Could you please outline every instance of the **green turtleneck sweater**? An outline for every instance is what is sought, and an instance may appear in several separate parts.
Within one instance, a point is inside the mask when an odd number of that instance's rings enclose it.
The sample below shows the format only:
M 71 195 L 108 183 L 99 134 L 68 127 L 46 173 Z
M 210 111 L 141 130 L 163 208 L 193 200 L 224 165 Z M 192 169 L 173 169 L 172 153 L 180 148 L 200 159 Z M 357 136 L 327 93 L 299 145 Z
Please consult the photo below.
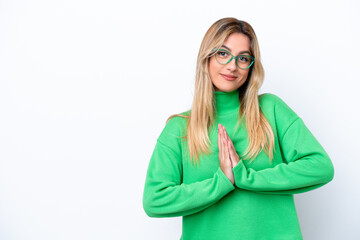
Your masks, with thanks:
M 178 116 L 169 120 L 158 138 L 148 166 L 143 195 L 143 206 L 147 215 L 151 217 L 173 217 L 182 216 L 182 234 L 180 239 L 187 240 L 301 240 L 302 236 L 294 202 L 293 194 L 306 192 L 323 186 L 334 178 L 334 170 L 333 165 L 327 153 L 306 126 L 301 118 L 278 96 L 268 93 L 259 95 L 259 106 L 273 130 L 275 142 L 274 158 L 272 164 L 265 152 L 261 151 L 253 161 L 241 160 L 233 169 L 235 185 L 230 182 L 219 166 L 217 139 L 217 124 L 221 123 L 226 129 L 239 156 L 244 153 L 249 143 L 247 137 L 247 130 L 241 124 L 235 133 L 235 128 L 239 114 L 239 94 L 237 90 L 230 92 L 214 92 L 216 104 L 215 127 L 210 130 L 209 135 L 212 145 L 210 154 L 200 157 L 200 164 L 196 166 L 191 164 L 187 148 L 187 141 L 179 138 L 184 135 L 186 124 L 186 119 Z M 181 114 L 189 115 L 190 110 Z

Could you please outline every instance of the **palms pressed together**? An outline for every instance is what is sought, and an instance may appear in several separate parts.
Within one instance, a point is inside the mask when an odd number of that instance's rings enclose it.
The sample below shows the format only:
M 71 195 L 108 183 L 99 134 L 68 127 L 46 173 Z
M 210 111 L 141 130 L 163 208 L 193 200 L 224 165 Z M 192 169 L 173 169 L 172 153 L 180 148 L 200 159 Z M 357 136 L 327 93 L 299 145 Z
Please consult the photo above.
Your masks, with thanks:
M 235 182 L 234 177 L 232 169 L 234 167 L 237 165 L 240 159 L 238 155 L 235 150 L 233 143 L 226 131 L 225 127 L 220 124 L 218 124 L 218 138 L 219 158 L 220 168 L 232 183 L 234 186 Z

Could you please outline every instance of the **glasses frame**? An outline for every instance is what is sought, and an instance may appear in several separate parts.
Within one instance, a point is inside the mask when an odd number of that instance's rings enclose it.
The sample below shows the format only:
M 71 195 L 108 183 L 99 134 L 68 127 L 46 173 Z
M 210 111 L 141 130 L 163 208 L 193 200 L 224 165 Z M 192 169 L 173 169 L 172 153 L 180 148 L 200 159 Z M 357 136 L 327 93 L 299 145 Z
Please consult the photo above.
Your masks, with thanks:
M 236 62 L 237 67 L 240 67 L 239 68 L 244 70 L 250 68 L 253 64 L 255 61 L 255 57 L 248 55 L 243 55 L 241 54 L 237 56 L 232 55 L 230 52 L 224 49 L 216 49 L 218 50 L 214 49 L 217 51 L 214 52 L 214 56 L 216 60 L 219 64 L 225 65 L 232 61 L 234 58 L 235 60 L 235 64 Z M 239 56 L 249 57 L 253 60 L 252 61 L 249 66 L 245 68 L 241 68 L 238 64 L 238 57 L 241 57 Z M 225 52 L 231 55 L 231 58 L 225 63 L 220 63 L 216 56 L 216 53 L 220 51 Z

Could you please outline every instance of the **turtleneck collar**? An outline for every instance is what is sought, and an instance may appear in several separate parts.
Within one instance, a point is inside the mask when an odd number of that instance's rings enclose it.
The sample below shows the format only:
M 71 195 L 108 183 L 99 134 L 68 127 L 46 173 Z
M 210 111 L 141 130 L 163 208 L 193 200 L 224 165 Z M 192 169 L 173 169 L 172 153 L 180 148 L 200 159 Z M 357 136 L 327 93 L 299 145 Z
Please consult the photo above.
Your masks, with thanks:
M 235 90 L 230 92 L 226 92 L 214 91 L 214 95 L 216 106 L 216 110 L 218 115 L 223 115 L 229 113 L 238 111 L 240 106 L 239 93 L 238 89 Z

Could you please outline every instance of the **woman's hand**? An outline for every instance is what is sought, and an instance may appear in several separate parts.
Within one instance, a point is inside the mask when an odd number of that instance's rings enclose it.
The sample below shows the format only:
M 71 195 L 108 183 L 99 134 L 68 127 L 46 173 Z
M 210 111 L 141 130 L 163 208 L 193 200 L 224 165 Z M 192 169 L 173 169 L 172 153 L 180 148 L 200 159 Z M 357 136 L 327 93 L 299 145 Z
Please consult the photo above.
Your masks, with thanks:
M 218 127 L 220 134 L 221 132 L 220 136 L 218 133 L 218 136 L 223 137 L 226 143 L 227 149 L 228 149 L 228 153 L 230 156 L 231 166 L 232 168 L 236 166 L 240 160 L 240 158 L 235 149 L 234 145 L 226 131 L 225 127 L 220 124 L 219 123 Z M 219 141 L 218 139 L 218 143 L 219 145 Z M 220 153 L 220 150 L 219 151 Z
M 230 155 L 230 159 L 232 164 L 232 167 L 235 167 L 238 163 L 240 160 L 240 159 L 236 151 L 232 141 L 226 131 L 225 127 L 221 125 L 220 125 L 223 129 L 225 138 L 227 141 L 228 150 Z
M 218 139 L 219 157 L 220 167 L 221 169 L 231 182 L 234 186 L 235 181 L 232 169 L 232 162 L 230 158 L 229 147 L 229 145 L 228 141 L 226 137 L 227 134 L 224 127 L 220 124 L 218 126 Z

